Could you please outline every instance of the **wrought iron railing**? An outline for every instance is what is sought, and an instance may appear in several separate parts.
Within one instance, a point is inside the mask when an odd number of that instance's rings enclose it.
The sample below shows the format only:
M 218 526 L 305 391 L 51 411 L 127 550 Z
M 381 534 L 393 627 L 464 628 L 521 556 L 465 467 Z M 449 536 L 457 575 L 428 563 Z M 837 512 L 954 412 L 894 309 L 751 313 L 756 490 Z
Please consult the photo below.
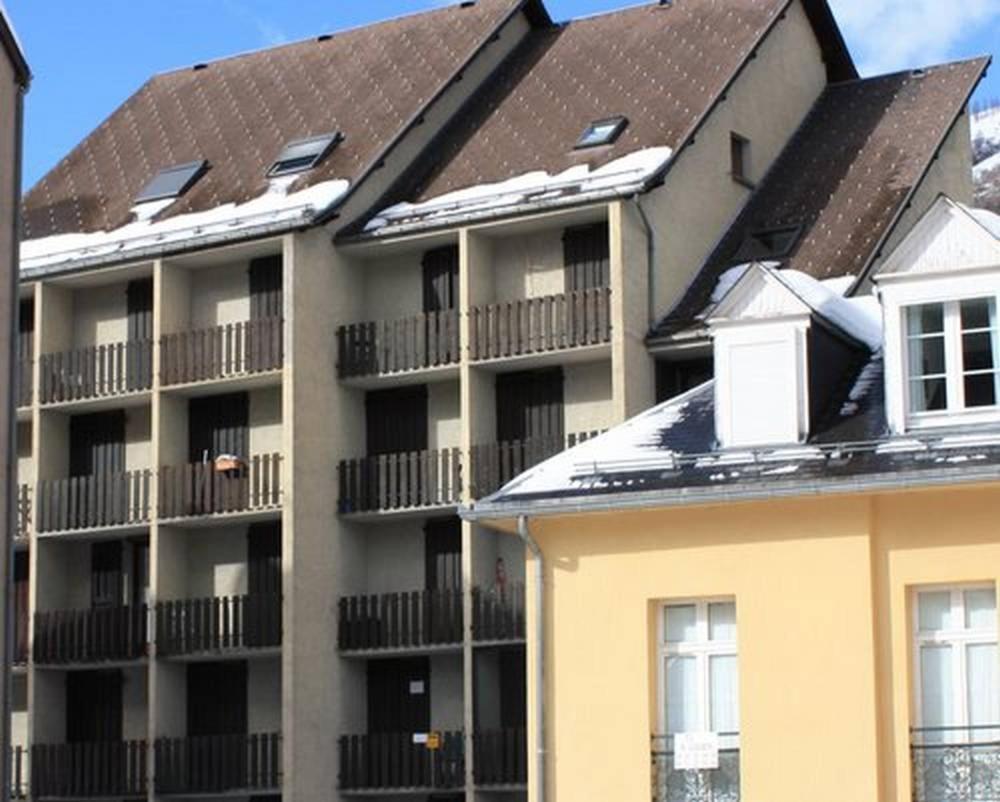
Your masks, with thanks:
M 342 736 L 339 741 L 340 761 L 340 788 L 345 791 L 401 790 L 412 791 L 462 788 L 465 782 L 464 735 L 460 732 L 447 732 L 438 734 L 388 733 Z
M 654 802 L 740 802 L 740 781 L 738 735 L 734 733 L 720 734 L 720 746 L 717 768 L 696 770 L 675 768 L 674 735 L 653 735 L 651 748 L 653 797 Z
M 912 729 L 911 734 L 911 749 L 913 776 L 913 802 L 1000 802 L 1000 722 L 995 725 L 962 727 L 935 727 Z
M 463 638 L 463 605 L 461 589 L 443 589 L 376 595 L 365 595 L 341 598 L 339 605 L 338 646 L 343 651 L 416 649 L 429 646 L 439 646 L 461 643 Z

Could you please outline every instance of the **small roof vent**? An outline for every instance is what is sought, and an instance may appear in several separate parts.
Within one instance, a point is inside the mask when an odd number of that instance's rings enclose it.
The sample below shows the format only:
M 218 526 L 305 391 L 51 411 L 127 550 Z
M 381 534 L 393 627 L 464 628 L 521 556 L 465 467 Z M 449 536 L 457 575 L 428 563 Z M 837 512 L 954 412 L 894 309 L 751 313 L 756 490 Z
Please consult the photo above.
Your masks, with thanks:
M 607 145 L 615 142 L 628 125 L 628 119 L 622 115 L 594 121 L 588 125 L 575 145 L 575 149 L 582 149 Z
M 284 148 L 267 173 L 269 177 L 276 177 L 305 171 L 314 167 L 326 157 L 344 138 L 343 134 L 339 132 L 289 142 Z
M 204 159 L 184 164 L 177 165 L 161 169 L 151 181 L 141 190 L 136 198 L 136 203 L 144 203 L 178 197 L 185 193 L 204 173 L 209 165 Z

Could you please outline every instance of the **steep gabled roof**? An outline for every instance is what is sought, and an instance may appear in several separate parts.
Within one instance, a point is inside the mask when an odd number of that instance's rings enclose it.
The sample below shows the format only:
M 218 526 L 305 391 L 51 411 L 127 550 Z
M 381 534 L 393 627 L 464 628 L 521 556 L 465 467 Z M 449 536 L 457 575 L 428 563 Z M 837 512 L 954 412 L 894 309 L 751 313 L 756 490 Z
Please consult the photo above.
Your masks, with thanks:
M 793 228 L 796 239 L 789 253 L 779 259 L 784 265 L 819 279 L 864 274 L 920 183 L 990 62 L 982 58 L 930 68 L 832 85 L 826 89 L 807 118 L 674 309 L 652 334 L 653 339 L 693 325 L 709 303 L 714 288 L 725 270 L 749 258 L 773 258 L 764 253 L 748 254 L 742 249 L 754 232 Z
M 511 15 L 524 5 L 524 0 L 478 0 L 297 43 L 159 75 L 150 80 L 68 155 L 28 193 L 24 201 L 24 239 L 115 229 L 127 223 L 137 194 L 161 168 L 206 159 L 210 170 L 162 216 L 199 212 L 230 203 L 245 203 L 267 189 L 266 171 L 288 141 L 335 131 L 343 132 L 346 138 L 321 165 L 301 178 L 294 190 L 335 179 L 359 180 L 387 147 Z
M 23 48 L 11 21 L 10 16 L 3 3 L 0 1 L 0 41 L 14 69 L 16 79 L 22 87 L 27 87 L 31 80 L 31 74 Z

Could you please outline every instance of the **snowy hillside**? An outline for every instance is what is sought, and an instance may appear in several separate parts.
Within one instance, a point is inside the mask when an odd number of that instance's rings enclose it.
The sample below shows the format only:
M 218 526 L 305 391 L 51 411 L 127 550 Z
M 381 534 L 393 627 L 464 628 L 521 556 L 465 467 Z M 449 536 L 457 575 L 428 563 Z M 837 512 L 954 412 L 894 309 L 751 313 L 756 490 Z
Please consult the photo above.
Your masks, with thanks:
M 972 137 L 974 174 L 977 190 L 977 205 L 1000 212 L 1000 103 L 972 116 Z

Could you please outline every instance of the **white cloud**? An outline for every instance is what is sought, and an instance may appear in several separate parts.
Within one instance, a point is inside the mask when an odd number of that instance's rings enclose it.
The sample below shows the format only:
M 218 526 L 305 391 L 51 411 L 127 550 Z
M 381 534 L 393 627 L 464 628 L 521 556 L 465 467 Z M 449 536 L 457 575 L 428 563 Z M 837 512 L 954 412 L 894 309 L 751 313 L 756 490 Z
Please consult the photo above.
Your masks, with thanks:
M 978 27 L 1000 24 L 1000 0 L 831 0 L 831 4 L 853 50 L 862 73 L 868 75 L 930 64 L 948 59 L 955 46 Z

